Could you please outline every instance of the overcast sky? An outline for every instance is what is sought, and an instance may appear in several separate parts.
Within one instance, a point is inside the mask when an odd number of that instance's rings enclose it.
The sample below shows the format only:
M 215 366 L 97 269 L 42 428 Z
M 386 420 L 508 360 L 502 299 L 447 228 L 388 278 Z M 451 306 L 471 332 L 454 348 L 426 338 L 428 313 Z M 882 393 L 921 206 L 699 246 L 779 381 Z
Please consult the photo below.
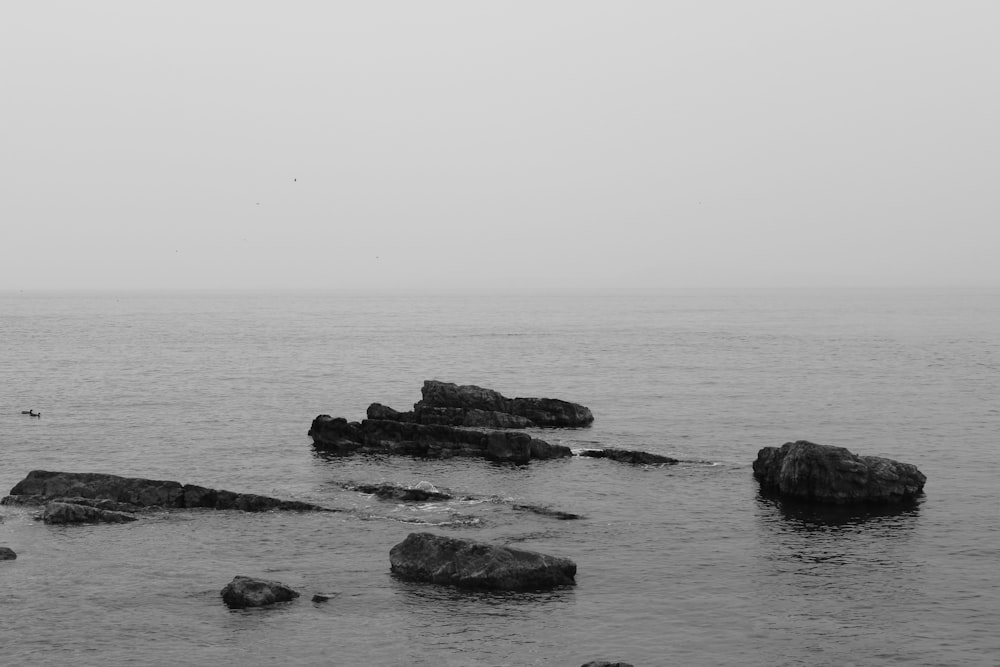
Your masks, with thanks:
M 7 2 L 0 11 L 0 289 L 67 288 L 324 288 L 635 287 L 1000 285 L 1000 2 L 990 1 L 671 2 L 581 1 L 222 2 L 217 1 Z

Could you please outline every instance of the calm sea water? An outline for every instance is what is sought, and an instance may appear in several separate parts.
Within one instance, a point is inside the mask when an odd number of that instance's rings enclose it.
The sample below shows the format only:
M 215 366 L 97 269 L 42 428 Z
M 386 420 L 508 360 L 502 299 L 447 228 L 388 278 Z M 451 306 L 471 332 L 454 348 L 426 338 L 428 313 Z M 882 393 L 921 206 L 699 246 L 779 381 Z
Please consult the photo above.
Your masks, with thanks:
M 655 665 L 1000 665 L 998 562 L 1000 555 L 1000 291 L 666 291 L 541 294 L 133 293 L 0 293 L 0 494 L 34 469 L 110 472 L 307 500 L 351 511 L 333 514 L 166 511 L 129 525 L 52 527 L 34 521 L 31 509 L 1 507 L 0 542 L 19 553 L 16 561 L 0 563 L 0 651 L 6 664 L 136 664 L 578 665 L 596 658 Z M 686 462 L 672 467 L 636 467 L 580 457 L 513 468 L 478 460 L 332 459 L 317 455 L 305 433 L 317 413 L 360 419 L 371 401 L 407 410 L 431 378 L 494 388 L 509 396 L 550 396 L 585 403 L 597 418 L 592 428 L 535 433 L 576 449 L 611 445 L 668 454 Z M 760 498 L 750 467 L 759 447 L 806 439 L 915 463 L 928 477 L 926 495 L 916 507 L 892 512 L 817 512 Z M 544 593 L 492 594 L 401 582 L 389 575 L 389 548 L 417 529 L 504 543 L 573 558 L 579 567 L 576 587 Z M 517 510 L 508 502 L 458 501 L 441 505 L 399 505 L 344 490 L 347 481 L 411 484 L 424 480 L 455 491 L 578 512 L 586 519 L 566 522 Z M 218 592 L 237 573 L 281 580 L 304 593 L 296 603 L 265 610 L 229 611 Z M 315 591 L 339 594 L 324 605 L 308 601 Z M 29 407 L 42 412 L 40 420 L 19 414 Z

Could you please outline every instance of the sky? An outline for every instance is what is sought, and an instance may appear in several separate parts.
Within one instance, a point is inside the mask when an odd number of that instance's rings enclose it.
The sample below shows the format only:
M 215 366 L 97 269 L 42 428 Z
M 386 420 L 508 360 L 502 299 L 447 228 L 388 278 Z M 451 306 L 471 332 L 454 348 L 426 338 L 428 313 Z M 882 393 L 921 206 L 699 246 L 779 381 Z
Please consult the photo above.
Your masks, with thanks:
M 859 1 L 457 1 L 285 2 L 56 0 L 4 4 L 0 28 L 0 289 L 397 289 L 1000 286 L 1000 2 Z

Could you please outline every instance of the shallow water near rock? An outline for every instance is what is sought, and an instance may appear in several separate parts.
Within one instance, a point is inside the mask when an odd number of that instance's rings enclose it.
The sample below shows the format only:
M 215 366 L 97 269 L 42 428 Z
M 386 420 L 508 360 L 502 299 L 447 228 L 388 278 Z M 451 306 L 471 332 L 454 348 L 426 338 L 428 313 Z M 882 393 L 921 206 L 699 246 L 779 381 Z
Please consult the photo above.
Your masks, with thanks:
M 180 664 L 579 665 L 598 658 L 636 664 L 788 665 L 991 664 L 1000 648 L 994 627 L 1000 605 L 993 581 L 1000 547 L 997 434 L 1000 428 L 1000 293 L 993 291 L 666 291 L 545 294 L 411 295 L 308 293 L 0 293 L 0 494 L 35 469 L 102 472 L 222 488 L 345 509 L 340 513 L 175 510 L 154 512 L 129 525 L 47 526 L 33 519 L 38 508 L 1 506 L 0 544 L 16 551 L 17 559 L 0 563 L 0 645 L 9 664 Z M 475 459 L 428 461 L 401 457 L 331 456 L 315 451 L 305 433 L 318 413 L 361 419 L 372 401 L 405 410 L 418 400 L 424 379 L 480 385 L 510 396 L 543 396 L 578 402 L 594 411 L 591 428 L 528 432 L 576 451 L 609 447 L 646 451 L 681 460 L 677 465 L 645 466 L 579 457 L 514 466 Z M 803 439 L 912 463 L 928 476 L 924 497 L 898 508 L 817 508 L 760 495 L 750 467 L 759 448 Z M 411 532 L 430 531 L 568 557 L 578 565 L 576 585 L 543 592 L 491 593 L 400 581 L 389 574 L 389 550 Z M 303 596 L 267 609 L 228 610 L 218 593 L 237 574 L 282 581 Z M 443 502 L 397 502 L 344 487 L 385 482 L 409 487 L 426 482 L 455 496 Z M 517 507 L 541 507 L 582 516 L 570 521 Z M 332 593 L 330 601 L 310 602 L 314 593 Z

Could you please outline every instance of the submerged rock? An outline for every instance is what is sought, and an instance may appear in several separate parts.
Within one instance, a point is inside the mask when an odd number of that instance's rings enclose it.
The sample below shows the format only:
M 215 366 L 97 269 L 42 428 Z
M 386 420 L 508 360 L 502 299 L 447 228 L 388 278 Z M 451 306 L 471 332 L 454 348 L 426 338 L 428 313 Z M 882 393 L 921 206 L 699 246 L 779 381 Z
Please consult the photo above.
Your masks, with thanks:
M 634 667 L 631 663 L 620 662 L 598 661 L 592 661 L 584 664 L 582 667 Z
M 379 498 L 406 501 L 415 501 L 419 502 L 447 500 L 454 498 L 451 494 L 439 491 L 430 484 L 422 483 L 412 487 L 405 487 L 387 483 L 381 484 L 345 484 L 344 488 L 362 493 L 373 494 Z
M 237 576 L 221 590 L 221 595 L 225 604 L 231 608 L 259 607 L 292 600 L 301 596 L 298 592 L 279 582 L 242 576 Z
M 331 511 L 316 505 L 295 501 L 286 501 L 253 494 L 243 494 L 191 485 L 183 485 L 175 481 L 154 480 L 122 477 L 111 474 L 58 472 L 36 470 L 29 473 L 26 478 L 12 488 L 9 496 L 2 501 L 7 504 L 37 503 L 55 500 L 69 500 L 78 505 L 86 503 L 98 509 L 109 509 L 100 505 L 99 500 L 122 504 L 116 510 L 128 506 L 134 509 L 150 507 L 236 509 L 247 511 L 294 510 Z
M 427 458 L 449 458 L 457 456 L 481 457 L 497 461 L 524 464 L 533 459 L 543 459 L 572 456 L 569 447 L 554 445 L 519 432 L 473 430 L 443 425 L 427 425 L 402 421 L 367 419 L 359 423 L 320 414 L 313 420 L 309 433 L 317 449 L 343 454 L 362 453 L 366 454 L 405 455 Z
M 87 505 L 64 502 L 51 502 L 46 505 L 41 520 L 48 524 L 102 523 L 122 523 L 136 521 L 137 517 L 133 514 L 119 511 L 102 509 Z
M 679 460 L 656 454 L 634 450 L 628 450 L 613 448 L 605 448 L 598 450 L 587 450 L 580 452 L 580 456 L 596 458 L 606 458 L 625 463 L 646 465 L 663 464 L 678 464 Z
M 911 499 L 922 493 L 926 478 L 914 465 L 874 456 L 859 456 L 844 448 L 816 444 L 806 441 L 785 443 L 782 447 L 762 447 L 753 465 L 753 471 L 763 490 L 805 500 L 837 504 L 860 503 L 892 503 Z
M 0 546 L 0 561 L 9 560 L 15 560 L 17 557 L 16 553 L 10 548 L 4 546 Z
M 391 571 L 405 580 L 451 585 L 470 588 L 509 590 L 530 590 L 573 584 L 577 566 L 569 559 L 463 539 L 441 536 L 429 533 L 411 533 L 404 541 L 394 546 L 390 552 Z

